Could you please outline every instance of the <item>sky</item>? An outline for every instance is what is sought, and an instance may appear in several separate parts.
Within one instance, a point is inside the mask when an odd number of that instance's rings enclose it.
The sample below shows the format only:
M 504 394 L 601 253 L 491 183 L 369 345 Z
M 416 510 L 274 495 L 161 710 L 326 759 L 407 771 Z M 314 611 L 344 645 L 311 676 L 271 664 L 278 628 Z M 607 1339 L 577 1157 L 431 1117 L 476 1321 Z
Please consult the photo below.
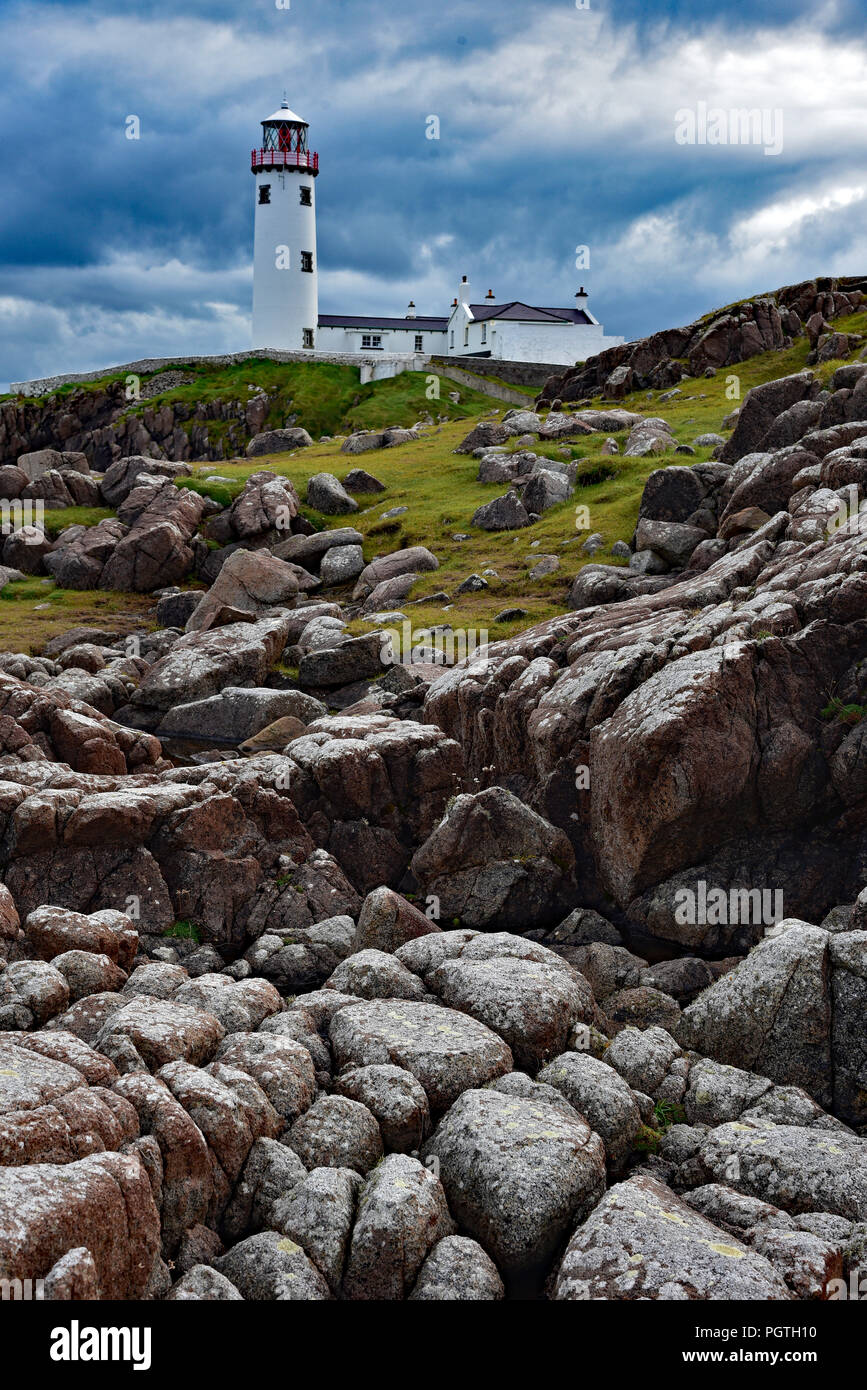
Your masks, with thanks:
M 109 0 L 0 1 L 0 386 L 42 375 L 102 368 L 143 357 L 238 351 L 250 345 L 253 207 L 249 153 L 282 96 L 310 123 L 310 144 L 320 155 L 317 203 L 320 312 L 402 314 L 412 298 L 420 314 L 446 313 L 462 275 L 468 275 L 475 297 L 569 305 L 580 283 L 607 332 L 632 338 L 684 323 L 720 305 L 814 275 L 867 273 L 867 39 L 860 0 L 515 0 L 151 0 L 142 8 Z M 711 139 L 731 110 L 757 109 L 766 123 L 756 138 L 701 143 L 703 108 Z

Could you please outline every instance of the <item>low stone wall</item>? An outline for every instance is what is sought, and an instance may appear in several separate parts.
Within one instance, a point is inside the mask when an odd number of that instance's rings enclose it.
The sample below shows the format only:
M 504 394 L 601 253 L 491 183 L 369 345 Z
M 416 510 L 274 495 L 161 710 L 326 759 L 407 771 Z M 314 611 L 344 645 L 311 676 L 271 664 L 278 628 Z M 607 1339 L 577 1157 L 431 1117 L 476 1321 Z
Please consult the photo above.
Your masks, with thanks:
M 478 357 L 440 357 L 431 357 L 431 362 L 439 366 L 453 366 L 471 373 L 488 376 L 493 376 L 506 383 L 534 388 L 541 387 L 554 373 L 565 371 L 563 364 L 555 364 L 506 360 Z
M 438 359 L 430 364 L 430 371 L 463 386 L 502 402 L 527 408 L 533 408 L 533 398 L 504 384 L 485 379 L 454 365 L 448 359 Z
M 229 366 L 253 359 L 267 360 L 285 363 L 316 361 L 369 369 L 369 375 L 362 371 L 362 381 L 393 376 L 409 370 L 422 370 L 429 359 L 425 354 L 391 354 L 379 352 L 367 354 L 306 352 L 265 349 L 218 355 L 180 355 L 164 358 L 149 358 L 93 371 L 60 375 L 11 384 L 9 392 L 32 397 L 48 395 L 65 385 L 91 382 L 122 375 L 146 375 L 172 366 L 205 365 L 216 367 Z

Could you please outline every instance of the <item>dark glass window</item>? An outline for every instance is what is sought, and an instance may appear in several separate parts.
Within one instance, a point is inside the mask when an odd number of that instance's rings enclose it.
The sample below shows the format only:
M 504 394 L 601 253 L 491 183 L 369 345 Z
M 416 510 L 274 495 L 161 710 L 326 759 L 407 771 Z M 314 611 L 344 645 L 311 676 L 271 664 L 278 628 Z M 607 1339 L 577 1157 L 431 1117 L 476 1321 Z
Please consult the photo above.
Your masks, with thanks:
M 301 270 L 305 272 L 313 272 L 313 256 L 311 252 L 301 251 Z
M 300 186 L 300 201 L 302 205 L 308 206 L 312 206 L 312 192 L 310 186 Z
M 259 186 L 259 196 L 258 200 L 259 204 L 270 204 L 270 194 L 271 188 L 270 184 L 263 184 Z

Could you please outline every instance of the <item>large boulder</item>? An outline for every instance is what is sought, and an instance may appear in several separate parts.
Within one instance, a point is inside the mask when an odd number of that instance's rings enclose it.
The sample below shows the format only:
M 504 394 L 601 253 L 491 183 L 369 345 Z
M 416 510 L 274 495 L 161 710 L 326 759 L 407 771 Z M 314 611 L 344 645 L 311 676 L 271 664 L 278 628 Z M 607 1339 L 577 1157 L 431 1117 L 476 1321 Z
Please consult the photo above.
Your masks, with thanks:
M 366 599 L 377 587 L 385 582 L 405 575 L 422 573 L 438 569 L 439 563 L 435 556 L 423 546 L 415 546 L 400 550 L 374 560 L 365 567 L 358 579 L 353 592 L 353 600 Z
M 298 582 L 293 567 L 265 551 L 249 551 L 243 548 L 234 551 L 225 562 L 210 590 L 195 607 L 186 624 L 186 632 L 194 632 L 246 620 L 253 621 L 266 614 L 270 607 L 289 604 L 298 592 Z
M 445 817 L 412 858 L 413 872 L 426 893 L 438 896 L 442 917 L 471 927 L 492 926 L 503 930 L 536 928 L 560 920 L 572 902 L 574 891 L 574 854 L 567 837 L 503 788 L 493 787 L 473 795 L 460 795 L 448 806 Z
M 475 936 L 438 965 L 425 971 L 425 984 L 449 1006 L 482 1021 L 508 1043 L 517 1065 L 534 1072 L 545 1062 L 566 1049 L 575 1024 L 594 1020 L 593 996 L 588 983 L 566 961 L 543 946 L 503 933 L 482 934 Z
M 641 1173 L 611 1188 L 571 1239 L 558 1273 L 554 1296 L 557 1300 L 788 1300 L 792 1295 L 769 1261 L 711 1223 L 654 1178 Z
M 116 508 L 124 501 L 136 485 L 139 475 L 144 474 L 171 479 L 190 476 L 192 471 L 188 464 L 179 462 L 169 462 L 142 456 L 121 457 L 108 466 L 100 484 L 100 491 L 106 505 Z
M 815 397 L 820 388 L 811 371 L 805 371 L 786 377 L 780 378 L 755 386 L 748 392 L 741 405 L 735 430 L 721 452 L 720 457 L 724 463 L 735 463 L 746 454 L 759 450 L 778 416 L 798 402 Z
M 71 1251 L 83 1247 L 90 1254 L 95 1270 L 95 1287 L 89 1296 L 112 1300 L 140 1300 L 144 1298 L 160 1246 L 160 1222 L 147 1171 L 136 1154 L 93 1153 L 73 1163 L 57 1166 L 49 1164 L 0 1168 L 0 1269 L 5 1279 L 35 1280 L 49 1276 L 54 1266 Z
M 210 631 L 191 632 L 174 643 L 169 653 L 151 666 L 132 698 L 132 704 L 163 713 L 176 704 L 217 695 L 228 686 L 247 684 L 260 685 L 284 651 L 289 625 L 289 616 L 282 611 L 254 622 L 233 623 Z
M 834 1101 L 831 1030 L 832 1011 L 829 982 L 829 933 L 804 923 L 783 921 L 734 969 L 708 988 L 684 1012 L 677 1032 L 682 1044 L 704 1055 L 746 1070 L 759 1071 L 774 1081 L 803 1087 L 826 1109 Z
M 367 1178 L 359 1196 L 358 1217 L 351 1238 L 343 1287 L 343 1297 L 352 1300 L 403 1300 L 410 1293 L 427 1255 L 440 1239 L 453 1235 L 455 1230 L 440 1180 L 415 1159 L 403 1154 L 393 1154 L 386 1157 Z
M 471 1090 L 462 1095 L 444 1117 L 423 1152 L 439 1161 L 440 1176 L 450 1207 L 460 1226 L 480 1243 L 494 1261 L 514 1297 L 533 1295 L 543 1283 L 552 1259 L 565 1235 L 591 1211 L 605 1190 L 603 1143 L 577 1113 L 570 1115 L 542 1100 L 528 1100 L 490 1090 Z
M 174 737 L 213 740 L 240 744 L 279 721 L 290 717 L 299 722 L 299 728 L 294 725 L 278 743 L 282 749 L 296 733 L 303 732 L 303 726 L 327 713 L 321 702 L 297 690 L 277 690 L 265 687 L 242 687 L 226 686 L 219 694 L 204 699 L 176 705 L 165 714 L 157 729 L 158 738 Z
M 314 441 L 307 431 L 299 426 L 266 431 L 255 435 L 248 444 L 245 452 L 248 457 L 258 457 L 263 455 L 280 453 L 311 446 Z
M 165 479 L 127 532 L 118 542 L 108 558 L 99 578 L 100 588 L 139 592 L 148 592 L 177 583 L 191 571 L 195 557 L 191 541 L 206 510 L 205 499 L 189 489 L 177 488 Z
M 513 1058 L 508 1047 L 493 1031 L 475 1019 L 437 1005 L 404 1001 L 377 1000 L 342 1007 L 331 1020 L 329 1034 L 337 1065 L 361 1067 L 391 1063 L 411 1073 L 423 1087 L 432 1110 L 439 1113 L 450 1106 L 463 1092 L 511 1071 Z
M 867 1156 L 863 1139 L 847 1133 L 818 1134 L 815 1129 L 786 1124 L 774 1124 L 764 1120 L 740 1120 L 713 1128 L 704 1138 L 695 1161 L 703 1181 L 723 1183 L 744 1194 L 771 1203 L 791 1213 L 826 1212 L 859 1222 L 867 1221 Z
M 357 511 L 358 503 L 349 495 L 335 476 L 326 472 L 313 475 L 308 479 L 306 497 L 308 505 L 320 512 L 329 515 L 339 515 Z
M 472 517 L 471 524 L 487 531 L 495 531 L 519 529 L 530 525 L 530 519 L 526 508 L 515 491 L 510 492 L 479 507 Z

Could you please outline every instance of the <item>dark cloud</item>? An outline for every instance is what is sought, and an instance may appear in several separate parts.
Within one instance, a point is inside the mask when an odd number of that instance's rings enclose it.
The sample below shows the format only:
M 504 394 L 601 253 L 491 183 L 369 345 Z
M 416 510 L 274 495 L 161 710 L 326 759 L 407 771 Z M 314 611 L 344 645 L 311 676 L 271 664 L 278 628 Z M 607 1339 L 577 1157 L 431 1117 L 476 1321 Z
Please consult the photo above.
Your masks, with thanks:
M 291 0 L 290 10 L 262 0 L 151 0 L 147 9 L 50 1 L 0 11 L 5 81 L 0 100 L 0 382 L 55 370 L 83 369 L 150 353 L 236 349 L 246 344 L 253 209 L 249 157 L 261 120 L 289 88 L 290 103 L 307 117 L 323 166 L 318 187 L 322 310 L 401 309 L 412 292 L 422 312 L 441 312 L 462 272 L 501 295 L 564 303 L 582 278 L 608 331 L 633 336 L 693 316 L 729 299 L 806 274 L 864 267 L 838 263 L 863 252 L 863 199 L 867 194 L 863 111 L 852 106 L 863 42 L 856 6 L 843 0 L 824 9 L 794 0 L 720 6 L 701 0 L 594 0 L 585 12 L 565 0 L 450 0 L 409 9 L 387 0 Z M 675 109 L 702 100 L 787 105 L 784 154 L 677 146 L 673 138 Z M 761 209 L 781 205 L 782 242 L 774 252 L 760 226 L 751 240 L 740 232 Z M 574 269 L 578 244 L 592 246 L 590 273 Z M 425 139 L 426 117 L 440 117 L 441 140 Z M 125 138 L 130 114 L 141 120 L 141 140 Z M 862 191 L 836 210 L 837 188 Z M 828 61 L 850 55 L 837 80 Z M 825 54 L 814 77 L 809 64 L 822 43 Z M 714 65 L 729 50 L 742 64 Z

